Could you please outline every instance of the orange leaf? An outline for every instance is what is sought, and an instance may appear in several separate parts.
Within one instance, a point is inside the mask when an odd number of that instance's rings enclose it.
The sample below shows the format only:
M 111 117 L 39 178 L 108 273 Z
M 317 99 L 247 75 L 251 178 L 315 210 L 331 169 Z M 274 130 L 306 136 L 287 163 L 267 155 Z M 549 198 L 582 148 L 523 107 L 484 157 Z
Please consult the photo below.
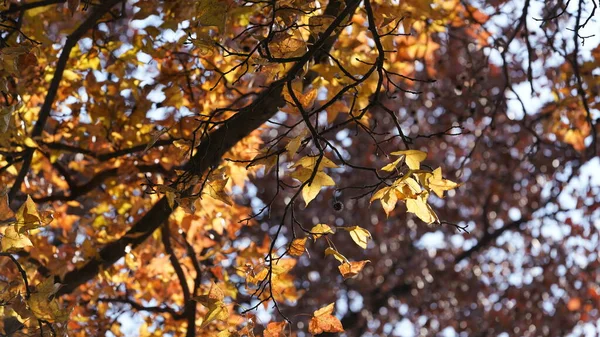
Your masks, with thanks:
M 366 260 L 362 261 L 358 261 L 348 262 L 341 264 L 338 268 L 344 279 L 352 278 L 358 275 L 362 270 L 366 264 L 370 262 L 369 260 Z
M 270 322 L 264 332 L 264 337 L 284 337 L 284 330 L 286 323 L 287 322 Z
M 309 323 L 308 332 L 314 335 L 320 334 L 324 332 L 343 332 L 344 330 L 341 323 L 339 319 L 332 315 L 334 308 L 334 303 L 332 303 L 314 312 L 313 316 Z

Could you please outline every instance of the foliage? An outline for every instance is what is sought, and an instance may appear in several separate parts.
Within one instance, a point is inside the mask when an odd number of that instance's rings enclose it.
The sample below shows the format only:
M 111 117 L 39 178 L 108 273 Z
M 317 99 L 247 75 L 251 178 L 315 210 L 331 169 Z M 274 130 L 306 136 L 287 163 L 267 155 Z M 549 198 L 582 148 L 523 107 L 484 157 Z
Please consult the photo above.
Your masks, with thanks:
M 131 336 L 179 336 L 432 335 L 561 335 L 580 331 L 600 317 L 597 255 L 600 183 L 588 172 L 599 169 L 597 137 L 600 48 L 594 29 L 597 1 L 357 0 L 134 0 L 0 0 L 0 336 Z

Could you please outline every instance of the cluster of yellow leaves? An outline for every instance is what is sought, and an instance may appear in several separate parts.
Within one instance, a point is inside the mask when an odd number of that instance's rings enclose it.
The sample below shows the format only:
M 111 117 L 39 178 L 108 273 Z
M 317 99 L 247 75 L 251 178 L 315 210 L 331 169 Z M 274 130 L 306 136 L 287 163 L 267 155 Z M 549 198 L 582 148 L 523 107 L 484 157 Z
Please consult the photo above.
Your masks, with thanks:
M 296 162 L 292 167 L 297 169 L 290 175 L 303 183 L 302 194 L 304 200 L 307 205 L 315 198 L 323 187 L 328 186 L 335 186 L 334 180 L 328 175 L 324 171 L 325 168 L 337 168 L 338 166 L 330 160 L 324 156 L 315 157 L 305 156 Z
M 420 169 L 420 163 L 427 158 L 427 153 L 416 150 L 401 151 L 393 152 L 392 155 L 399 156 L 397 160 L 383 167 L 382 170 L 390 172 L 396 171 L 400 172 L 399 164 L 406 165 L 409 169 L 390 185 L 379 190 L 373 194 L 371 201 L 380 200 L 383 208 L 388 216 L 395 207 L 397 201 L 404 201 L 409 212 L 413 213 L 423 221 L 429 224 L 440 221 L 427 201 L 431 191 L 439 197 L 443 199 L 444 191 L 452 190 L 460 185 L 449 180 L 443 178 L 441 168 L 437 168 L 432 172 Z
M 4 226 L 0 227 L 0 252 L 6 252 L 11 253 L 29 247 L 33 246 L 32 242 L 29 237 L 29 231 L 49 224 L 53 219 L 51 212 L 39 212 L 33 200 L 28 196 L 26 200 L 15 214 L 10 208 L 7 194 L 3 193 L 0 197 L 0 221 Z M 31 316 L 50 323 L 59 322 L 64 322 L 69 318 L 70 311 L 61 309 L 58 300 L 53 296 L 58 289 L 58 284 L 54 283 L 53 278 L 48 278 L 37 285 L 25 299 L 25 306 L 16 302 L 11 306 L 13 311 L 24 321 Z M 20 294 L 16 297 L 21 298 Z
M 356 261 L 350 261 L 336 249 L 331 247 L 327 247 L 324 252 L 326 256 L 332 255 L 337 261 L 341 263 L 338 267 L 341 274 L 345 279 L 354 277 L 358 275 L 369 261 L 370 260 Z M 372 237 L 369 231 L 359 226 L 352 226 L 348 227 L 339 227 L 348 232 L 355 243 L 361 248 L 366 249 L 368 244 L 368 240 Z M 310 230 L 311 234 L 315 240 L 325 235 L 334 234 L 333 228 L 325 224 L 318 224 Z M 303 250 L 306 239 L 297 239 L 292 242 L 290 249 L 290 253 L 297 250 L 299 244 L 298 240 L 305 240 L 301 241 Z

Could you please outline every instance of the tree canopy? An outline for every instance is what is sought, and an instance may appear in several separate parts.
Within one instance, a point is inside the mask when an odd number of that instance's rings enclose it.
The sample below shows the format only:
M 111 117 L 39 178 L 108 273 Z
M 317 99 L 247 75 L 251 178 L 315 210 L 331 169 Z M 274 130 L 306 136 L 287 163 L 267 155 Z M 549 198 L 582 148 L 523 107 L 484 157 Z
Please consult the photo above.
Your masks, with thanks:
M 0 10 L 0 336 L 418 336 L 563 336 L 592 330 L 600 316 L 600 261 L 598 256 L 600 193 L 597 126 L 600 116 L 600 52 L 596 0 L 403 0 L 2 0 Z

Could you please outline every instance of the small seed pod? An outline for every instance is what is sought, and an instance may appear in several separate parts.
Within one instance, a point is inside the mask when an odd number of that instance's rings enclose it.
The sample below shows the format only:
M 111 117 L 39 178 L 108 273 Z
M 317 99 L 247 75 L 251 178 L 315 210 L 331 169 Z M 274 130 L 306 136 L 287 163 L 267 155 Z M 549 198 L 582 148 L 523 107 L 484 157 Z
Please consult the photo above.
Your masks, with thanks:
M 341 212 L 344 208 L 344 206 L 342 202 L 338 201 L 334 201 L 332 205 L 333 209 L 337 212 Z

